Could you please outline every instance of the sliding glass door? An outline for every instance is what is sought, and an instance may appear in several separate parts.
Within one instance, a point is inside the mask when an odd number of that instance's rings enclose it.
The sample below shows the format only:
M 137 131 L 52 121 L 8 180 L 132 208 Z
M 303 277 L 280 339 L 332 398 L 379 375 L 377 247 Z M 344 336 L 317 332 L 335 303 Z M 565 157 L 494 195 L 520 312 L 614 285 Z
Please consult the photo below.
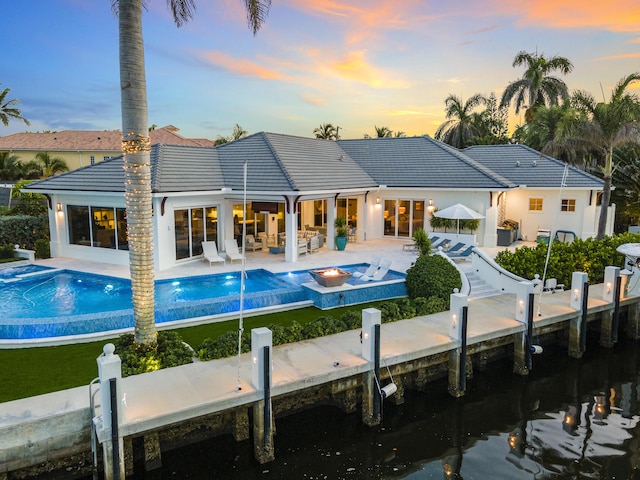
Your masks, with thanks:
M 184 259 L 194 257 L 202 254 L 202 241 L 209 240 L 217 241 L 218 222 L 217 207 L 199 207 L 197 208 L 181 209 L 175 210 L 174 215 L 175 247 L 176 255 L 176 259 Z

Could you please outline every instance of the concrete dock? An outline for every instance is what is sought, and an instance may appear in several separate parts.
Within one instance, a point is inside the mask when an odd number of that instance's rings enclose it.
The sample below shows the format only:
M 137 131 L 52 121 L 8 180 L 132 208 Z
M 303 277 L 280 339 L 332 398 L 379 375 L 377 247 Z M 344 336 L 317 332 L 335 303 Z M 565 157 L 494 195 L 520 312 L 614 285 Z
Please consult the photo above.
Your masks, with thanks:
M 125 449 L 128 465 L 132 465 L 133 445 L 137 438 L 144 442 L 145 462 L 152 468 L 161 461 L 161 451 L 173 443 L 163 437 L 163 430 L 175 428 L 187 429 L 205 425 L 213 432 L 231 432 L 238 441 L 249 438 L 249 409 L 262 399 L 262 392 L 252 386 L 252 359 L 250 354 L 242 354 L 239 362 L 237 357 L 195 363 L 121 379 L 121 418 L 120 435 L 125 438 Z M 35 471 L 46 464 L 49 469 L 63 468 L 71 457 L 86 463 L 91 456 L 90 430 L 91 420 L 89 387 L 82 387 L 0 404 L 0 480 L 11 478 L 9 471 Z M 274 347 L 271 396 L 276 404 L 275 415 L 285 414 L 302 406 L 312 406 L 320 390 L 346 411 L 355 411 L 363 375 L 372 370 L 371 363 L 363 358 L 359 329 L 335 335 Z M 408 378 L 426 367 L 446 363 L 447 353 L 459 347 L 450 337 L 451 311 L 381 325 L 380 352 L 384 377 L 388 366 L 399 384 L 397 401 L 401 401 L 403 382 L 415 387 L 416 381 Z M 523 324 L 515 320 L 516 294 L 504 294 L 485 298 L 471 299 L 468 304 L 468 356 L 500 347 L 511 346 L 523 331 Z M 564 331 L 568 339 L 571 322 L 581 313 L 570 306 L 572 291 L 535 294 L 535 334 Z M 589 290 L 587 319 L 595 323 L 610 314 L 614 304 L 603 300 L 603 285 L 593 285 Z M 621 308 L 636 326 L 630 330 L 637 336 L 639 296 L 621 300 Z M 293 401 L 278 403 L 279 398 Z

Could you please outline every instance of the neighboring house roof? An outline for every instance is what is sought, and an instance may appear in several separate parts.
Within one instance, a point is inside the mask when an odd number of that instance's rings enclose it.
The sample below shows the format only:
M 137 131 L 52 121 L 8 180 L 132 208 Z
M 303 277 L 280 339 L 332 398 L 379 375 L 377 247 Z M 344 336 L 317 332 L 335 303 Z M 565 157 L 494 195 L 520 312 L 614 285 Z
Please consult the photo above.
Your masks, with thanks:
M 276 192 L 299 191 L 339 190 L 378 187 L 376 181 L 351 158 L 336 142 L 302 137 L 261 132 L 217 147 L 218 152 L 227 187 L 242 190 L 243 186 L 243 168 L 244 160 L 248 161 L 247 176 L 248 191 L 272 191 Z
M 509 189 L 517 186 L 502 176 L 463 154 L 458 150 L 440 142 L 427 137 L 402 137 L 350 140 L 341 140 L 337 142 L 362 168 L 371 174 L 378 184 L 389 187 L 455 189 L 475 188 L 490 189 Z
M 94 151 L 117 152 L 121 151 L 122 136 L 119 130 L 91 131 L 67 130 L 53 133 L 18 133 L 0 137 L 0 151 Z M 178 128 L 171 126 L 167 126 L 149 131 L 152 144 L 164 143 L 166 144 L 196 146 L 213 146 L 213 141 L 205 139 L 189 139 L 177 134 Z
M 492 170 L 498 171 L 512 182 L 519 185 L 525 185 L 529 188 L 559 188 L 563 175 L 565 163 L 541 153 L 527 146 L 518 144 L 508 144 L 504 145 L 488 145 L 467 147 L 462 152 Z M 576 167 L 570 166 L 565 184 L 566 188 L 580 188 L 601 189 L 603 185 L 602 180 L 581 170 Z

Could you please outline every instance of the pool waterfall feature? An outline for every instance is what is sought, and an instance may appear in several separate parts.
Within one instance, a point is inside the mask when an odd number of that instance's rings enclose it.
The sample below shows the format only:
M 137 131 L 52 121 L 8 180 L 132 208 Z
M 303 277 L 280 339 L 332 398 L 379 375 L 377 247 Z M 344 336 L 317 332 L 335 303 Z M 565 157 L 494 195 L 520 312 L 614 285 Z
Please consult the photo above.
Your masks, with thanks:
M 133 314 L 130 297 L 130 284 L 128 280 L 67 270 L 45 270 L 22 276 L 19 273 L 0 284 L 0 303 L 13 306 L 14 310 L 5 312 L 0 321 L 0 344 L 61 339 L 71 337 L 92 337 L 118 334 L 133 328 Z M 323 287 L 313 280 L 308 270 L 274 274 L 262 269 L 248 271 L 243 299 L 243 310 L 251 314 L 312 305 L 325 309 L 406 296 L 404 274 L 392 271 L 387 274 L 389 279 L 375 282 L 360 282 L 353 278 L 341 286 Z M 230 319 L 240 310 L 240 272 L 217 274 L 156 281 L 156 322 L 159 328 L 173 328 Z M 346 272 L 364 271 L 366 263 L 339 267 Z

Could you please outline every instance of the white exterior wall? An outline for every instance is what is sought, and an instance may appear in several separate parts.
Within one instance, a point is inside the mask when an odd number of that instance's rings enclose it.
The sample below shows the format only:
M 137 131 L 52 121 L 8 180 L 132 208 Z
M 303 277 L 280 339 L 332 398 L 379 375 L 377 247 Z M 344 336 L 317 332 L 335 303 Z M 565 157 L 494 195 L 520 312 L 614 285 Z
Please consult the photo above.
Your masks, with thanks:
M 589 206 L 590 192 L 583 190 L 564 190 L 559 198 L 558 190 L 521 189 L 507 192 L 506 201 L 506 213 L 505 217 L 519 222 L 521 239 L 529 241 L 536 241 L 538 229 L 555 230 L 566 230 L 574 232 L 578 238 L 586 238 L 595 236 L 594 228 L 597 224 L 596 206 Z M 575 212 L 561 212 L 561 199 L 575 199 L 576 203 Z M 529 211 L 529 198 L 543 198 L 543 204 L 542 211 Z
M 427 233 L 433 233 L 429 222 L 431 215 L 428 209 L 428 203 L 431 198 L 436 209 L 443 209 L 457 203 L 461 203 L 485 216 L 489 207 L 490 195 L 488 191 L 437 191 L 427 192 L 419 190 L 386 189 L 379 192 L 370 194 L 372 204 L 371 215 L 371 221 L 368 226 L 367 239 L 384 237 L 384 200 L 405 200 L 424 201 L 425 209 L 425 224 L 424 228 Z M 474 233 L 479 246 L 483 246 L 486 240 L 486 233 L 489 232 L 489 242 L 496 233 L 495 217 L 480 219 L 479 227 Z M 380 205 L 375 205 L 375 197 L 380 197 Z M 448 233 L 456 233 L 455 225 L 452 229 L 448 229 Z M 496 201 L 496 194 L 494 194 L 494 204 Z

